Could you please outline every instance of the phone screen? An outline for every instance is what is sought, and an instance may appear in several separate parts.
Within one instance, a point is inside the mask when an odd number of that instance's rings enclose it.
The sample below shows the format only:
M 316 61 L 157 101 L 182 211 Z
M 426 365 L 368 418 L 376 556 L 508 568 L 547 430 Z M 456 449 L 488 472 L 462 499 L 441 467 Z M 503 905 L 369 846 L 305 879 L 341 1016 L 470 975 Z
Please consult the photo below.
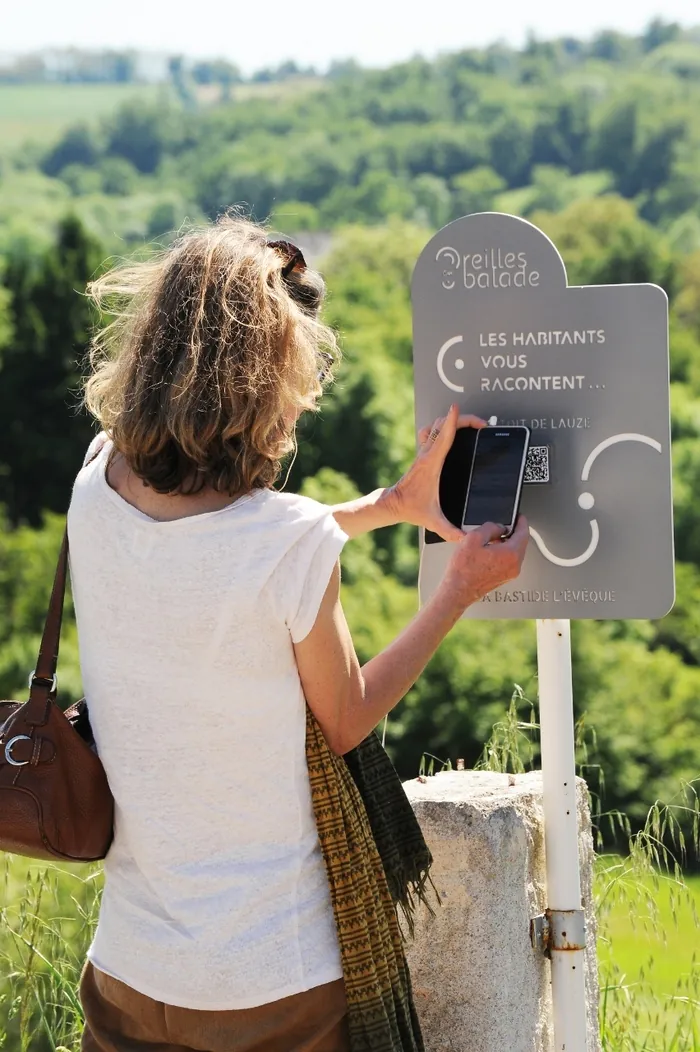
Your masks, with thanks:
M 525 454 L 529 436 L 527 427 L 503 428 L 483 428 L 478 435 L 464 513 L 463 526 L 479 526 L 488 521 L 509 525 L 514 523 L 517 513 L 523 473 Z

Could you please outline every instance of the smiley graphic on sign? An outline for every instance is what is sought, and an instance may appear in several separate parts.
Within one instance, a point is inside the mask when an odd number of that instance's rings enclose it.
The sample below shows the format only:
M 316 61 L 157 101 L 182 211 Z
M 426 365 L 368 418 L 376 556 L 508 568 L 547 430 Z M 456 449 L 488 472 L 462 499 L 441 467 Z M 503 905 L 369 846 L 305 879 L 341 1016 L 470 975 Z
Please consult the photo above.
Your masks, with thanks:
M 451 390 L 458 393 L 464 393 L 464 386 L 457 383 L 450 379 L 448 374 L 452 373 L 455 378 L 465 365 L 463 357 L 459 356 L 458 352 L 450 353 L 457 346 L 463 342 L 463 336 L 459 335 L 446 341 L 441 347 L 437 356 L 437 371 L 442 383 Z
M 562 567 L 576 567 L 585 563 L 595 554 L 601 537 L 597 520 L 593 517 L 590 521 L 591 531 L 591 540 L 585 551 L 579 556 L 567 559 L 554 555 L 548 548 L 539 532 L 530 526 L 530 533 L 542 555 L 552 563 Z M 636 442 L 646 444 L 659 453 L 663 452 L 661 444 L 648 436 L 634 433 L 622 433 L 610 437 L 597 445 L 588 457 L 584 465 L 581 478 L 582 482 L 588 482 L 591 469 L 598 456 L 605 450 L 614 445 L 624 442 Z M 584 491 L 579 495 L 578 504 L 584 510 L 590 510 L 594 507 L 595 499 L 591 493 Z

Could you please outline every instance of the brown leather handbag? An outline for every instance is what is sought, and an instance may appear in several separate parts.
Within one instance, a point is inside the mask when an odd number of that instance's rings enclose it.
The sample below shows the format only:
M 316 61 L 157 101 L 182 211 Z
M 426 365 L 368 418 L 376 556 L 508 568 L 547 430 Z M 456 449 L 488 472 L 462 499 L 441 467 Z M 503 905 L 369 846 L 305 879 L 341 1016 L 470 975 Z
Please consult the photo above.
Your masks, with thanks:
M 113 837 L 113 800 L 104 769 L 94 749 L 85 699 L 63 713 L 56 702 L 56 674 L 68 563 L 68 535 L 65 531 L 36 667 L 29 680 L 28 702 L 0 701 L 0 850 L 40 859 L 87 862 L 104 859 Z

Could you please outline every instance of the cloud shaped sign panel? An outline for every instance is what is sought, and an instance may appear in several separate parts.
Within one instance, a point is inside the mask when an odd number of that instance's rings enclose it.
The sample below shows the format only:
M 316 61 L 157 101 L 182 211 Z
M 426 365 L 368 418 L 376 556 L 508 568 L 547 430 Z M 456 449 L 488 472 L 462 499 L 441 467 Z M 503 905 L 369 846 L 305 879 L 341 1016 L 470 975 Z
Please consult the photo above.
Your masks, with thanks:
M 670 446 L 667 300 L 664 291 L 653 285 L 568 287 L 563 261 L 552 242 L 532 224 L 512 216 L 486 212 L 460 219 L 444 228 L 428 243 L 417 263 L 413 278 L 414 364 L 417 427 L 444 413 L 451 401 L 486 418 L 496 416 L 500 424 L 525 424 L 532 430 L 531 444 L 549 450 L 549 483 L 524 487 L 523 509 L 531 524 L 532 540 L 520 578 L 467 611 L 467 618 L 657 618 L 668 612 L 674 600 Z M 437 588 L 451 551 L 449 544 L 422 545 L 420 589 L 423 601 Z

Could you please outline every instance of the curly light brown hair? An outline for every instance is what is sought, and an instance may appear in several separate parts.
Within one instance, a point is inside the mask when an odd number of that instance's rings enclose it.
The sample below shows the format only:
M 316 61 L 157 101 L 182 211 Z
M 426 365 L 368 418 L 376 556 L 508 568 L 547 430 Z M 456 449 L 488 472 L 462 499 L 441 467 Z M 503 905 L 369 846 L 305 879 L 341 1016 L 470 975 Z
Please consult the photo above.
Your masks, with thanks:
M 91 374 L 85 383 L 84 402 L 137 476 L 159 493 L 196 493 L 207 487 L 230 496 L 273 485 L 283 459 L 294 447 L 295 422 L 301 412 L 315 409 L 322 390 L 321 374 L 338 349 L 335 334 L 318 319 L 326 288 L 320 275 L 310 269 L 290 269 L 279 249 L 270 246 L 265 228 L 239 216 L 225 216 L 212 225 L 186 233 L 156 258 L 115 267 L 88 285 L 87 294 L 113 320 L 95 334 L 90 351 Z

